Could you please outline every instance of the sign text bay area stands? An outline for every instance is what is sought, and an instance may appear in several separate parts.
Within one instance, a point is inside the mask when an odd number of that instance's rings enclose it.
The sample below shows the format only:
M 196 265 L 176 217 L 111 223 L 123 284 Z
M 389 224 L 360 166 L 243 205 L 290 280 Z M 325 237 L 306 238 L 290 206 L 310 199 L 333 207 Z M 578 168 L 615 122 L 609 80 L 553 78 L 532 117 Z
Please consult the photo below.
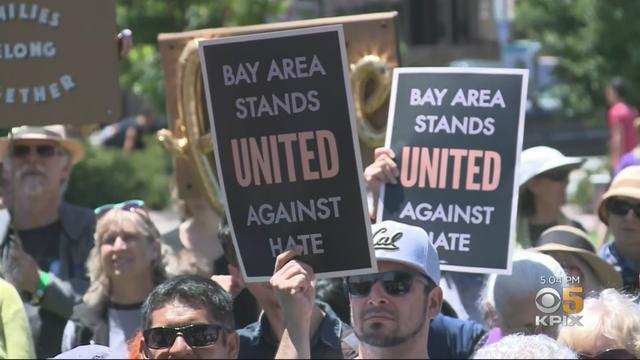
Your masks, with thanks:
M 319 277 L 342 276 L 377 271 L 370 239 L 370 227 L 363 188 L 362 169 L 356 137 L 342 26 L 338 25 L 207 40 L 199 43 L 200 53 L 220 185 L 226 198 L 225 209 L 231 228 L 243 275 L 247 281 L 267 281 L 273 273 L 275 258 L 283 251 L 295 245 L 304 246 L 303 260 L 312 265 Z
M 400 175 L 396 185 L 387 184 L 381 191 L 377 217 L 378 221 L 392 219 L 419 226 L 425 229 L 437 249 L 443 270 L 482 273 L 496 272 L 505 274 L 511 272 L 511 256 L 515 243 L 515 228 L 518 192 L 516 177 L 522 143 L 528 71 L 519 69 L 458 68 L 395 68 L 394 73 L 386 141 L 385 145 L 395 152 Z

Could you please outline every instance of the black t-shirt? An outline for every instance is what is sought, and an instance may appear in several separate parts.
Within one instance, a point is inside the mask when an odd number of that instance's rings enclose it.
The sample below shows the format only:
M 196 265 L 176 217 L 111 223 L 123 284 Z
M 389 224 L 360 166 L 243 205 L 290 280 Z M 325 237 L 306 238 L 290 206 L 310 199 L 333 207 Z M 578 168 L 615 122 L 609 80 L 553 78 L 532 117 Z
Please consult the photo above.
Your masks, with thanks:
M 34 229 L 18 231 L 23 250 L 34 258 L 37 262 L 41 270 L 58 274 L 60 266 L 59 250 L 62 227 L 60 221 Z M 67 320 L 52 312 L 39 306 L 34 306 L 25 301 L 25 307 L 33 334 L 35 341 L 36 353 L 39 358 L 49 358 L 54 356 L 60 352 L 60 347 L 63 331 Z M 30 295 L 24 298 L 29 299 Z
M 62 227 L 59 220 L 43 227 L 26 230 L 18 231 L 24 251 L 32 256 L 37 262 L 41 270 L 48 272 L 59 273 L 59 250 Z

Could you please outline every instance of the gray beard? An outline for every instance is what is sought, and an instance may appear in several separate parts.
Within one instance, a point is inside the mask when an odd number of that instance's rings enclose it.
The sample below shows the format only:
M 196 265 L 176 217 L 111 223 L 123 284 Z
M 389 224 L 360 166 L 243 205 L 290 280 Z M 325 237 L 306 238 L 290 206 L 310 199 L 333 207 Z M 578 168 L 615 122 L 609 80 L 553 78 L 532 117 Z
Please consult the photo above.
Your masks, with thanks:
M 421 318 L 421 322 L 417 325 L 415 329 L 404 335 L 397 333 L 395 333 L 381 337 L 365 331 L 362 333 L 358 333 L 355 328 L 353 329 L 356 336 L 361 342 L 372 346 L 384 348 L 398 346 L 410 340 L 420 333 L 424 327 L 427 319 L 427 305 L 425 301 Z
M 39 195 L 45 193 L 47 189 L 46 179 L 42 177 L 38 176 L 25 176 L 19 185 L 22 192 L 27 195 Z

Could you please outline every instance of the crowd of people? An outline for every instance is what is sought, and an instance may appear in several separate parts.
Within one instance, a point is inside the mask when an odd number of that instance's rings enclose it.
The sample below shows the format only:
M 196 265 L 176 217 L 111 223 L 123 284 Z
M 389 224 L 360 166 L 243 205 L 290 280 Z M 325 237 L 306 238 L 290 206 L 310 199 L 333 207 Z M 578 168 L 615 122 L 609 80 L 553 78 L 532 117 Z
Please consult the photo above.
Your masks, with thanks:
M 584 163 L 582 158 L 568 157 L 556 149 L 540 146 L 523 150 L 520 163 L 517 244 L 510 275 L 489 275 L 440 272 L 438 252 L 422 228 L 388 220 L 371 225 L 378 273 L 315 281 L 314 269 L 298 258 L 303 249 L 291 248 L 279 255 L 269 283 L 243 283 L 228 224 L 211 210 L 206 202 L 192 199 L 185 203 L 185 224 L 171 234 L 161 235 L 141 199 L 104 205 L 92 210 L 65 203 L 64 192 L 73 166 L 84 157 L 83 144 L 67 136 L 64 125 L 15 127 L 0 142 L 0 158 L 3 164 L 1 213 L 7 226 L 0 244 L 0 358 L 91 358 L 95 356 L 119 358 L 546 358 L 640 358 L 640 310 L 637 297 L 640 277 L 640 166 L 631 165 L 616 173 L 596 212 L 609 231 L 612 240 L 597 249 L 581 224 L 562 213 L 569 173 Z M 381 184 L 395 183 L 399 174 L 394 152 L 380 147 L 364 173 L 368 191 L 377 197 Z M 573 296 L 573 309 L 550 305 L 540 289 L 549 288 Z M 396 248 L 390 250 L 384 237 L 394 237 Z M 537 321 L 541 313 L 562 321 Z M 543 285 L 541 279 L 559 279 Z

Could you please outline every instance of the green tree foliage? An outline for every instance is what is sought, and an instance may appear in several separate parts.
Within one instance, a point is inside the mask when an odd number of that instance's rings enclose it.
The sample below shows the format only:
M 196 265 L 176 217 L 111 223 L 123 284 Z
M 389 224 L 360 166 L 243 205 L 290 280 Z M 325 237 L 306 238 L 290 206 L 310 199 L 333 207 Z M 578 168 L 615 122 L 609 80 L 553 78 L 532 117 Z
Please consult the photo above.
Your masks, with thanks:
M 264 23 L 284 12 L 288 3 L 283 0 L 167 0 L 118 0 L 116 9 L 118 28 L 130 28 L 133 32 L 134 46 L 129 55 L 122 63 L 120 82 L 121 86 L 148 100 L 158 112 L 163 113 L 165 109 L 164 83 L 161 63 L 157 45 L 158 33 L 179 32 L 197 29 L 236 26 Z
M 163 209 L 170 201 L 170 179 L 168 175 L 171 167 L 171 160 L 151 134 L 147 135 L 144 140 L 146 147 L 142 150 L 135 151 L 128 156 L 119 148 L 94 148 L 87 146 L 88 153 L 84 160 L 74 166 L 71 176 L 68 190 L 65 195 L 65 199 L 71 203 L 92 208 L 108 203 L 115 203 L 132 199 L 143 199 L 148 207 L 152 209 Z
M 629 101 L 633 104 L 640 105 L 640 49 L 637 45 L 637 38 L 640 33 L 640 1 L 626 0 L 555 0 L 551 1 L 529 0 L 517 0 L 516 5 L 515 36 L 541 41 L 545 54 L 560 56 L 560 68 L 558 74 L 565 84 L 558 88 L 568 108 L 572 112 L 588 119 L 593 123 L 602 123 L 606 107 L 603 92 L 608 81 L 615 76 L 621 76 L 629 82 Z

